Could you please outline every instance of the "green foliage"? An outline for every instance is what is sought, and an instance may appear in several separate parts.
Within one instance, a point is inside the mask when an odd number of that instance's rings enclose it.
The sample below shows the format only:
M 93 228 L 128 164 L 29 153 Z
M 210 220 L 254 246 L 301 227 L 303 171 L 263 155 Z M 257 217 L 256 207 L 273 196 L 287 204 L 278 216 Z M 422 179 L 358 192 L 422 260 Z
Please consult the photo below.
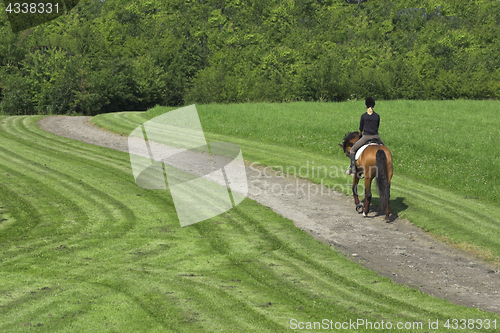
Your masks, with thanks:
M 325 1 L 299 0 L 277 1 L 202 0 L 184 1 L 134 0 L 104 1 L 81 0 L 69 13 L 53 21 L 19 33 L 12 32 L 5 16 L 0 18 L 0 55 L 0 97 L 8 100 L 1 108 L 7 113 L 22 113 L 9 98 L 18 93 L 13 78 L 25 77 L 31 89 L 28 97 L 34 113 L 76 113 L 92 114 L 126 110 L 144 110 L 154 105 L 183 105 L 187 103 L 230 103 L 252 101 L 276 102 L 298 100 L 342 101 L 368 95 L 386 99 L 496 99 L 500 93 L 498 89 L 500 34 L 500 1 L 476 1 L 472 4 L 457 0 L 444 3 L 437 1 L 350 1 L 333 0 Z M 84 90 L 82 80 L 89 84 Z
M 11 75 L 5 79 L 4 78 L 3 85 L 11 87 L 7 92 L 3 91 L 3 97 L 2 102 L 0 105 L 0 114 L 35 114 L 35 110 L 34 106 L 32 102 L 32 97 L 30 93 L 30 85 L 26 78 L 19 74 L 15 75 Z

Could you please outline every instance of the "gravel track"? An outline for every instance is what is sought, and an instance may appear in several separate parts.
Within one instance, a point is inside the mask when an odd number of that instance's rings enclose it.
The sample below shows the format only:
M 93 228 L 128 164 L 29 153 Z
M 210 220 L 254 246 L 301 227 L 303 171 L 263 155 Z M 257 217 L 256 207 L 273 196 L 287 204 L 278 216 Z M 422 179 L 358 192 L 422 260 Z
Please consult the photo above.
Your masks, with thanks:
M 500 272 L 490 265 L 481 261 L 469 254 L 443 244 L 405 220 L 396 218 L 390 223 L 385 223 L 382 216 L 377 216 L 376 210 L 372 208 L 369 218 L 364 218 L 355 212 L 352 198 L 332 192 L 302 179 L 292 177 L 270 176 L 267 169 L 265 175 L 254 167 L 248 166 L 249 198 L 255 200 L 294 222 L 295 226 L 304 230 L 317 239 L 336 248 L 346 256 L 383 276 L 388 277 L 397 283 L 404 284 L 436 297 L 447 299 L 454 303 L 489 311 L 500 315 Z M 90 117 L 51 116 L 42 118 L 39 123 L 40 128 L 57 135 L 82 141 L 88 143 L 127 152 L 128 150 L 127 138 L 99 128 L 89 123 Z M 273 188 L 292 188 L 297 190 L 291 191 L 273 191 Z

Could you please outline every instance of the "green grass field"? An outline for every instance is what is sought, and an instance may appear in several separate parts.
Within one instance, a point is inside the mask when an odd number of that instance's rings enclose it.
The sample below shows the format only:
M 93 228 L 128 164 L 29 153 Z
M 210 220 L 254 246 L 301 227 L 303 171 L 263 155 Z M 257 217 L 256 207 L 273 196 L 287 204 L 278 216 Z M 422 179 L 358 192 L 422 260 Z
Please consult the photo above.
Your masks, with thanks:
M 393 153 L 395 175 L 393 179 L 391 193 L 391 210 L 448 243 L 472 252 L 483 259 L 500 264 L 500 178 L 500 149 L 494 138 L 500 137 L 500 130 L 494 121 L 500 102 L 494 101 L 379 101 L 375 109 L 382 117 L 380 132 L 382 138 Z M 338 146 L 346 132 L 358 130 L 360 116 L 365 110 L 363 101 L 338 103 L 241 104 L 229 105 L 201 105 L 197 107 L 208 141 L 231 141 L 239 144 L 246 160 L 274 167 L 278 170 L 298 170 L 302 167 L 309 166 L 309 172 L 302 172 L 301 177 L 339 189 L 343 187 L 346 194 L 351 195 L 350 184 L 352 180 L 341 172 L 331 172 L 345 169 L 349 162 Z M 95 124 L 123 134 L 129 134 L 138 124 L 175 108 L 157 107 L 145 112 L 127 112 L 100 115 L 92 119 Z
M 490 319 L 500 324 L 500 317 L 477 310 L 455 305 L 398 285 L 344 258 L 335 249 L 321 243 L 294 227 L 293 223 L 248 199 L 227 213 L 188 227 L 180 228 L 169 192 L 144 190 L 134 184 L 128 154 L 59 137 L 40 130 L 35 123 L 40 117 L 0 117 L 0 332 L 36 332 L 235 332 L 270 332 L 289 331 L 292 318 L 302 323 L 329 320 L 336 322 L 357 321 L 404 323 L 422 322 L 424 331 L 429 320 L 444 322 L 447 318 Z M 233 139 L 241 145 L 246 158 L 258 158 L 261 163 L 295 163 L 294 156 L 301 153 L 303 159 L 321 157 L 318 163 L 329 160 L 329 156 L 304 149 L 281 145 L 277 148 L 264 140 L 254 141 L 243 137 Z M 111 121 L 123 121 L 130 126 L 144 115 L 110 115 Z M 210 137 L 228 138 L 218 133 Z M 336 156 L 338 163 L 345 162 Z

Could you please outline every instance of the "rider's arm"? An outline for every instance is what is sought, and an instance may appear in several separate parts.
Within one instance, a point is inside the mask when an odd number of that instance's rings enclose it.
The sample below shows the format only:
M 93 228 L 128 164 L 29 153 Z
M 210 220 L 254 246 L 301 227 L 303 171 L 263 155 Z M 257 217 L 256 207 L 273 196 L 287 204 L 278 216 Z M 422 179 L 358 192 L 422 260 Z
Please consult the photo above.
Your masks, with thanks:
M 365 117 L 361 116 L 359 130 L 360 135 L 361 135 L 364 128 L 364 118 Z

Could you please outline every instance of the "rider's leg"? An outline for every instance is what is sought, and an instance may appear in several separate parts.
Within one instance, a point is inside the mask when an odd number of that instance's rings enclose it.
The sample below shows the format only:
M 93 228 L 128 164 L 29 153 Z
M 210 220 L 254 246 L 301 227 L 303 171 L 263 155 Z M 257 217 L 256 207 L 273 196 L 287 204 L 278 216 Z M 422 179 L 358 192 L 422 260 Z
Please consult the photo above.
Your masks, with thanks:
M 371 136 L 362 136 L 359 140 L 354 143 L 350 150 L 350 155 L 351 163 L 349 168 L 346 172 L 347 175 L 353 174 L 356 172 L 355 159 L 355 154 L 358 149 L 362 146 L 369 140 L 373 137 Z
M 350 153 L 356 152 L 359 148 L 365 144 L 370 140 L 374 138 L 376 136 L 368 135 L 363 135 L 359 140 L 355 142 L 353 146 L 351 148 Z
M 355 152 L 352 152 L 351 150 L 350 157 L 350 162 L 351 160 L 350 166 L 346 173 L 347 174 L 352 175 L 356 173 L 356 167 L 355 162 L 356 164 L 355 157 Z

